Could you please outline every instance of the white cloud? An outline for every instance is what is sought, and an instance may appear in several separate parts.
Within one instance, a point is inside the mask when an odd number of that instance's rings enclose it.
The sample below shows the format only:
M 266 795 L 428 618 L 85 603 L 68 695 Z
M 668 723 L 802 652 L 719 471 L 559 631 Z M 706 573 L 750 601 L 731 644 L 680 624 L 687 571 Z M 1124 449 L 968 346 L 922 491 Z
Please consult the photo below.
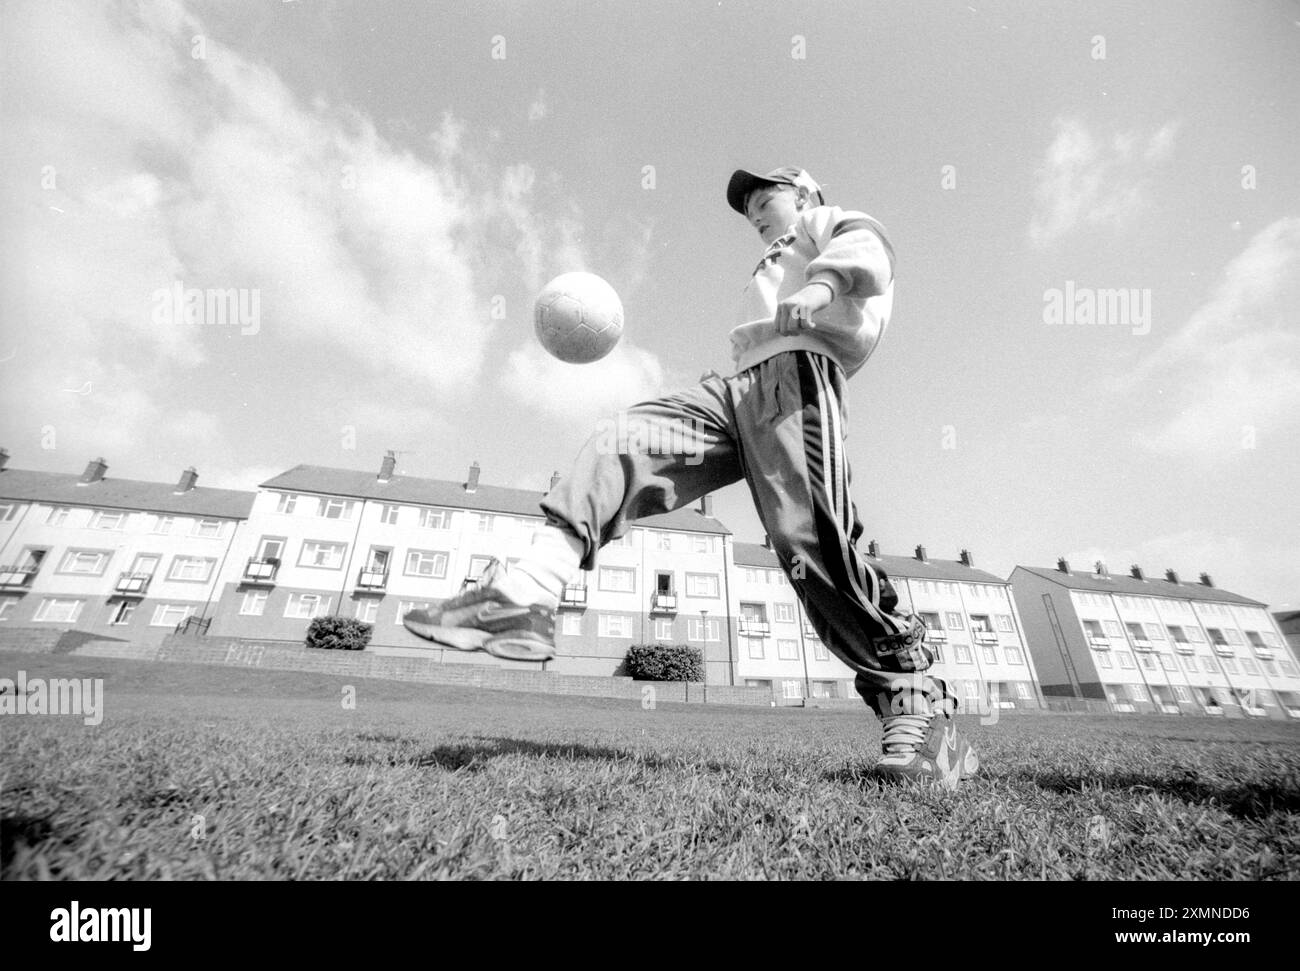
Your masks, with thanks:
M 1103 226 L 1120 227 L 1147 203 L 1151 167 L 1169 157 L 1179 125 L 1175 122 L 1167 123 L 1147 138 L 1132 132 L 1117 133 L 1108 144 L 1095 138 L 1079 120 L 1056 119 L 1056 134 L 1037 173 L 1035 192 L 1037 206 L 1030 223 L 1029 236 L 1034 245 L 1043 246 L 1082 226 L 1099 227 Z
M 656 356 L 633 345 L 625 339 L 600 361 L 582 365 L 566 364 L 550 356 L 536 343 L 531 341 L 512 352 L 505 364 L 503 386 L 524 406 L 554 419 L 568 431 L 578 428 L 587 429 L 599 418 L 611 416 L 635 403 L 657 396 L 667 390 L 664 369 Z
M 1114 385 L 1122 392 L 1148 391 L 1151 386 L 1173 389 L 1171 407 L 1176 410 L 1135 433 L 1138 444 L 1155 452 L 1222 457 L 1282 442 L 1285 431 L 1300 419 L 1300 333 L 1296 330 L 1295 308 L 1300 305 L 1300 218 L 1284 218 L 1266 226 L 1226 268 L 1222 279 L 1207 301 L 1195 311 L 1182 327 Z

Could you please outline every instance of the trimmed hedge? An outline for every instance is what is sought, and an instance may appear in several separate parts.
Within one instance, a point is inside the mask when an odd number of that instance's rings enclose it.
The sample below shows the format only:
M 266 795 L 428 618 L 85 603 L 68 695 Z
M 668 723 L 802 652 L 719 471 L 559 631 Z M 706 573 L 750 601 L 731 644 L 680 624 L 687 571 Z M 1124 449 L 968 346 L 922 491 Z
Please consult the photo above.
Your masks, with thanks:
M 704 681 L 705 668 L 702 651 L 698 648 L 682 645 L 651 644 L 647 645 L 636 645 L 630 648 L 625 659 L 626 669 L 634 680 L 698 682 Z
M 309 625 L 306 636 L 306 647 L 313 648 L 349 650 L 363 650 L 369 644 L 373 631 L 373 625 L 351 617 L 332 615 L 314 618 Z

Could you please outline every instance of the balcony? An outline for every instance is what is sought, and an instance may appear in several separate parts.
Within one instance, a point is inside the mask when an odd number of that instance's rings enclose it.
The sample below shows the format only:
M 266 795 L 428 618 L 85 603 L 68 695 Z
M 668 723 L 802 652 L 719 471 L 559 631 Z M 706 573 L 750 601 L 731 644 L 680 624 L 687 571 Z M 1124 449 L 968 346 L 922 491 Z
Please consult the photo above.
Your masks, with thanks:
M 946 643 L 948 640 L 948 635 L 946 631 L 942 629 L 927 629 L 926 634 L 926 640 L 931 642 L 940 643 Z
M 385 591 L 388 575 L 387 570 L 376 570 L 363 568 L 359 572 L 356 585 L 358 589 L 370 591 Z
M 274 584 L 281 561 L 277 558 L 268 558 L 264 559 L 250 558 L 247 563 L 243 576 L 244 582 Z
M 567 609 L 584 610 L 587 605 L 587 589 L 585 585 L 579 584 L 565 585 L 559 605 L 559 609 Z
M 144 596 L 153 577 L 152 573 L 122 572 L 115 586 L 115 593 L 127 596 Z
M 1188 655 L 1193 655 L 1195 651 L 1194 645 L 1188 642 L 1175 642 L 1174 647 L 1175 651 L 1181 654 Z
M 818 636 L 817 632 L 811 623 L 805 623 L 802 625 L 805 636 L 812 638 L 817 638 Z M 942 634 L 942 638 L 946 640 L 946 633 L 940 632 L 936 632 Z
M 982 644 L 998 644 L 998 635 L 992 631 L 986 631 L 976 630 L 972 632 L 975 643 Z
M 738 631 L 741 635 L 752 636 L 768 636 L 770 633 L 770 625 L 765 621 L 747 619 L 742 617 L 738 623 Z
M 1271 661 L 1275 659 L 1274 651 L 1271 648 L 1260 646 L 1254 648 L 1254 653 L 1256 657 L 1262 660 L 1267 660 Z
M 39 567 L 28 565 L 22 566 L 11 565 L 7 566 L 0 566 L 0 588 L 7 589 L 29 589 L 32 578 L 37 574 Z
M 1111 644 L 1107 637 L 1099 635 L 1091 635 L 1089 638 L 1089 643 L 1092 648 L 1098 650 L 1111 650 Z
M 1215 643 L 1213 646 L 1216 653 L 1221 656 L 1226 657 L 1235 657 L 1235 652 L 1231 645 L 1224 643 Z
M 675 594 L 658 592 L 654 594 L 651 606 L 651 613 L 672 614 L 677 612 L 677 598 Z
M 1150 652 L 1154 650 L 1152 642 L 1146 639 L 1132 639 L 1132 645 L 1135 650 Z

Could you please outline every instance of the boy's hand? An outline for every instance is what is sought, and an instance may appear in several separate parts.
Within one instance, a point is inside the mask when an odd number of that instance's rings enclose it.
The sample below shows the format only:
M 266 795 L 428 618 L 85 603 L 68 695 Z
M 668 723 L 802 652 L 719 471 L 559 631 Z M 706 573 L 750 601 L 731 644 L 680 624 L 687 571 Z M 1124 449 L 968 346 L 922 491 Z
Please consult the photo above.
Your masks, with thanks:
M 796 334 L 803 329 L 813 329 L 816 325 L 811 319 L 813 314 L 830 305 L 833 300 L 833 292 L 828 284 L 811 283 L 777 305 L 774 321 L 778 333 L 785 336 Z

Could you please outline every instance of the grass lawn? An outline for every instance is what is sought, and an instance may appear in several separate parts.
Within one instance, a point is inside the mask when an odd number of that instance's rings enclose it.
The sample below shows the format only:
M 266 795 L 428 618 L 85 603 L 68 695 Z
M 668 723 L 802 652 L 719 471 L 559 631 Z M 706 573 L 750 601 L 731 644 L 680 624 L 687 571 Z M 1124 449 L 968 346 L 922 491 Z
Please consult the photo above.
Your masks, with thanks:
M 983 776 L 954 794 L 927 787 L 883 788 L 866 774 L 880 743 L 878 724 L 866 711 L 701 707 L 521 694 L 295 673 L 28 654 L 0 654 L 0 676 L 104 678 L 103 724 L 88 728 L 79 716 L 1 717 L 0 829 L 4 878 L 155 879 L 666 878 L 1283 879 L 1300 877 L 1300 725 L 1154 716 L 1005 715 L 996 726 L 960 719 L 981 751 Z M 356 687 L 355 710 L 342 705 L 346 684 Z

